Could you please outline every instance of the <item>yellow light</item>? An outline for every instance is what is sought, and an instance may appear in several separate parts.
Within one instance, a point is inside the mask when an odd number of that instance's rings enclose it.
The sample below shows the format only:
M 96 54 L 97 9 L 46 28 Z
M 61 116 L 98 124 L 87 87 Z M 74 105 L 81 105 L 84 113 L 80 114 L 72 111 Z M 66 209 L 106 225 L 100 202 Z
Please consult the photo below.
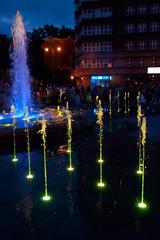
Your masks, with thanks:
M 74 168 L 71 166 L 66 169 L 71 172 L 72 171 L 74 171 Z
M 139 170 L 138 169 L 137 174 L 142 175 L 143 173 L 143 171 L 142 170 Z
M 138 207 L 143 209 L 147 208 L 147 204 L 143 203 L 145 202 L 140 202 L 139 204 L 138 202 Z
M 70 111 L 69 110 L 69 106 L 67 101 L 66 105 L 66 109 L 67 121 L 67 126 L 68 132 L 67 130 L 68 140 L 68 147 L 67 151 L 69 159 L 69 167 L 66 169 L 71 172 L 75 170 L 74 169 L 72 163 L 72 116 Z
M 52 198 L 48 195 L 46 195 L 42 197 L 42 200 L 45 201 L 50 201 L 51 199 Z
M 29 174 L 25 177 L 28 179 L 33 179 L 34 176 L 31 174 Z
M 96 185 L 99 187 L 105 187 L 105 184 L 102 182 L 100 182 Z
M 99 159 L 98 162 L 99 163 L 103 163 L 105 161 L 103 159 Z
M 59 52 L 63 49 L 61 47 L 57 47 L 57 51 Z
M 49 50 L 49 48 L 45 48 L 45 52 L 48 52 Z
M 17 162 L 19 160 L 17 158 L 13 158 L 12 161 L 13 162 Z
M 73 80 L 74 78 L 74 76 L 71 76 L 70 79 Z

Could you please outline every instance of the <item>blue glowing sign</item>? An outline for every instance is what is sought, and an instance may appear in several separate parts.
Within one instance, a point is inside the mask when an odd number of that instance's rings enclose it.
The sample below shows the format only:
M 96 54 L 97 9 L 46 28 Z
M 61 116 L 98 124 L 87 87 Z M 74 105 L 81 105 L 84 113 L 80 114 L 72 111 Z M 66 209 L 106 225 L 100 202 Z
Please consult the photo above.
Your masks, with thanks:
M 110 80 L 110 76 L 108 75 L 104 75 L 102 76 L 91 76 L 91 80 L 97 80 L 95 81 L 102 80 Z

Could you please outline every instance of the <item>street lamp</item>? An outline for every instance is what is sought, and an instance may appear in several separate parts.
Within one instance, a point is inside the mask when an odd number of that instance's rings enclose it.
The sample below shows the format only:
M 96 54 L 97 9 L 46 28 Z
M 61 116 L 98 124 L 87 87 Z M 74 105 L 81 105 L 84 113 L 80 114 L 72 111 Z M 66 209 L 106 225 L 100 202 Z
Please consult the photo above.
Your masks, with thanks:
M 57 48 L 58 53 L 59 51 L 60 53 L 62 49 L 59 45 Z
M 46 47 L 45 50 L 45 52 L 48 52 L 49 50 L 50 49 Z

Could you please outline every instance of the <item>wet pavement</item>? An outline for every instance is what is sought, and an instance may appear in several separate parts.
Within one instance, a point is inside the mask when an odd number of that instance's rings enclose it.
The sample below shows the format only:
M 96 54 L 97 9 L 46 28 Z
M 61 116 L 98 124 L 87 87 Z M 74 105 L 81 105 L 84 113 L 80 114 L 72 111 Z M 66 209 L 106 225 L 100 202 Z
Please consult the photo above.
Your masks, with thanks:
M 98 189 L 96 185 L 99 178 L 99 166 L 97 162 L 98 156 L 98 130 L 95 126 L 84 130 L 73 135 L 73 162 L 75 170 L 71 175 L 66 171 L 68 164 L 68 156 L 62 151 L 58 151 L 60 144 L 64 144 L 66 140 L 66 135 L 61 139 L 57 141 L 57 146 L 51 139 L 48 143 L 48 154 L 47 158 L 48 174 L 48 189 L 49 193 L 52 197 L 52 201 L 47 203 L 40 200 L 44 193 L 43 158 L 41 147 L 31 152 L 31 164 L 33 173 L 35 177 L 31 182 L 26 179 L 28 167 L 27 160 L 27 152 L 22 152 L 17 154 L 19 160 L 16 164 L 12 162 L 12 154 L 0 155 L 0 222 L 1 240 L 40 240 L 44 239 L 49 240 L 60 240 L 69 239 L 73 240 L 138 239 L 156 239 L 157 234 L 160 234 L 160 193 L 159 189 L 160 175 L 159 151 L 158 140 L 156 143 L 150 138 L 146 146 L 146 166 L 145 189 L 145 199 L 148 204 L 148 209 L 142 211 L 135 206 L 140 198 L 141 187 L 140 180 L 136 173 L 138 163 L 137 156 L 137 139 L 136 118 L 132 119 L 115 120 L 110 123 L 105 122 L 104 127 L 104 140 L 103 151 L 104 161 L 103 176 L 107 187 L 103 190 Z M 157 120 L 154 117 L 154 127 L 148 129 L 149 136 L 153 134 L 152 128 L 156 127 Z

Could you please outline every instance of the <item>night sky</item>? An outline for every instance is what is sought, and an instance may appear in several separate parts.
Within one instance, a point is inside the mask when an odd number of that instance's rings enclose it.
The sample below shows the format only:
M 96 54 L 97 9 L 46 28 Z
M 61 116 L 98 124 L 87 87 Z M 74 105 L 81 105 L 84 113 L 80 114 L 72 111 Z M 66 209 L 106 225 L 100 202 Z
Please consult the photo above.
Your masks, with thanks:
M 67 27 L 74 27 L 74 8 L 73 4 L 74 0 L 20 0 L 2 0 L 0 6 L 0 34 L 10 34 L 11 23 L 14 15 L 18 9 L 24 17 L 24 20 L 28 31 L 29 31 L 33 28 L 36 28 L 45 24 L 53 24 L 57 26 L 61 26 L 64 25 Z

